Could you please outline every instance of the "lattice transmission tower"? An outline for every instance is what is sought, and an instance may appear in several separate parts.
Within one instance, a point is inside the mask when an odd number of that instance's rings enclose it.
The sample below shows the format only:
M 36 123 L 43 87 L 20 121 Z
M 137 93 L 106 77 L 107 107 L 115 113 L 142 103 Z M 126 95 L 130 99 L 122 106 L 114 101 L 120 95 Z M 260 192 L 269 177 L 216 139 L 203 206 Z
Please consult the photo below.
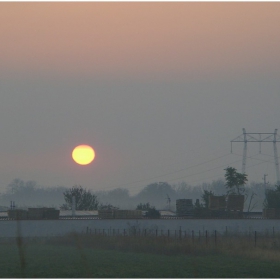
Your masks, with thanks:
M 276 142 L 280 142 L 280 138 L 277 134 L 277 129 L 275 129 L 274 133 L 247 133 L 244 127 L 243 130 L 243 134 L 239 136 L 232 140 L 231 141 L 231 154 L 232 152 L 232 143 L 235 142 L 243 142 L 244 144 L 243 152 L 242 169 L 242 173 L 245 174 L 246 165 L 247 149 L 247 143 L 250 142 L 258 142 L 259 144 L 259 153 L 261 153 L 261 144 L 265 142 L 269 142 L 273 143 L 274 156 L 276 173 L 277 183 L 278 184 L 280 184 L 280 180 L 279 165 L 277 149 Z

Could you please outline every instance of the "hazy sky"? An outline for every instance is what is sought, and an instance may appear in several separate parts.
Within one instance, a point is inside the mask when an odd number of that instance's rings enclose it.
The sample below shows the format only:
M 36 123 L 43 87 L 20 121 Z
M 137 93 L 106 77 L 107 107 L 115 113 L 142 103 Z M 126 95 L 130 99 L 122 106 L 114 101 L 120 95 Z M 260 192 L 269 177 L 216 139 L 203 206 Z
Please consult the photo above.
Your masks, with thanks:
M 118 187 L 128 188 L 133 194 L 146 185 L 158 181 L 166 181 L 172 184 L 183 180 L 192 185 L 223 178 L 225 167 L 234 166 L 241 172 L 243 143 L 235 143 L 233 149 L 234 154 L 230 154 L 230 141 L 242 133 L 243 126 L 249 132 L 273 132 L 276 128 L 280 129 L 280 3 L 190 3 L 186 2 L 170 3 L 98 3 L 94 2 L 78 3 L 1 3 L 0 4 L 0 182 L 1 192 L 15 178 L 34 180 L 41 186 L 71 186 L 78 184 L 93 190 L 108 190 Z M 258 155 L 258 144 L 249 143 L 248 148 L 247 174 L 250 181 L 262 181 L 263 174 L 267 173 L 269 182 L 276 181 L 272 142 L 262 146 L 264 155 Z M 95 149 L 96 157 L 93 163 L 87 166 L 78 166 L 71 158 L 71 151 L 77 144 L 89 144 Z M 280 155 L 280 143 L 278 149 Z

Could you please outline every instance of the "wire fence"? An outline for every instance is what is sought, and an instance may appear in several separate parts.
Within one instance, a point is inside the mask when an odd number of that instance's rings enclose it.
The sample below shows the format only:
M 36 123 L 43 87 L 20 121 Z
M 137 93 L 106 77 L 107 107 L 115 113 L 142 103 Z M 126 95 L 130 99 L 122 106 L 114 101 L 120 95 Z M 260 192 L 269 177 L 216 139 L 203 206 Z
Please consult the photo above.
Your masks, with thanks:
M 280 232 L 276 232 L 273 226 L 272 231 L 259 232 L 261 231 L 235 232 L 231 232 L 227 231 L 227 227 L 224 232 L 220 232 L 216 230 L 209 231 L 207 230 L 200 230 L 196 231 L 192 230 L 182 230 L 181 228 L 177 230 L 173 230 L 167 229 L 168 230 L 148 229 L 141 229 L 132 227 L 125 229 L 92 229 L 87 226 L 85 234 L 90 235 L 98 235 L 112 237 L 112 236 L 143 237 L 157 237 L 174 239 L 181 240 L 187 240 L 195 242 L 203 242 L 206 244 L 210 243 L 217 245 L 218 241 L 222 239 L 229 238 L 246 238 L 248 241 L 253 242 L 255 247 L 257 246 L 257 242 L 261 240 L 267 239 L 280 238 Z

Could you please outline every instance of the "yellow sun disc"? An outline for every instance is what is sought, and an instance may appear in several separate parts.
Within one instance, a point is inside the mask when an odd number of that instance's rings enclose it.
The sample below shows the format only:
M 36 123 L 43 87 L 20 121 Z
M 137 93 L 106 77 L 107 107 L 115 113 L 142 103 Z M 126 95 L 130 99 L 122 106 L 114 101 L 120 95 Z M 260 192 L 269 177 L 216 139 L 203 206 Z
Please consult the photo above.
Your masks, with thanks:
M 92 162 L 95 156 L 95 153 L 92 147 L 87 145 L 80 145 L 76 147 L 75 147 L 72 152 L 72 157 L 75 162 L 81 165 L 86 165 Z

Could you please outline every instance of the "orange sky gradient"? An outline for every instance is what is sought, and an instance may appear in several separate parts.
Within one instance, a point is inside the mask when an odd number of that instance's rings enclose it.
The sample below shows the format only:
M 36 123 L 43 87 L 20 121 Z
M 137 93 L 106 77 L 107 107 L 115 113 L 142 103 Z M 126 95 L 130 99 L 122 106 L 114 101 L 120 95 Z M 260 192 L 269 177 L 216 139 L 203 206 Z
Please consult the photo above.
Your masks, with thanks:
M 220 73 L 244 73 L 258 69 L 275 68 L 278 72 L 280 63 L 278 30 L 280 25 L 280 3 L 130 3 L 0 3 L 0 30 L 1 44 L 0 48 L 1 72 L 32 72 L 59 75 L 90 76 L 94 75 L 98 77 L 135 76 L 147 78 L 151 77 L 175 77 L 194 76 L 198 74 L 209 75 L 216 75 Z

